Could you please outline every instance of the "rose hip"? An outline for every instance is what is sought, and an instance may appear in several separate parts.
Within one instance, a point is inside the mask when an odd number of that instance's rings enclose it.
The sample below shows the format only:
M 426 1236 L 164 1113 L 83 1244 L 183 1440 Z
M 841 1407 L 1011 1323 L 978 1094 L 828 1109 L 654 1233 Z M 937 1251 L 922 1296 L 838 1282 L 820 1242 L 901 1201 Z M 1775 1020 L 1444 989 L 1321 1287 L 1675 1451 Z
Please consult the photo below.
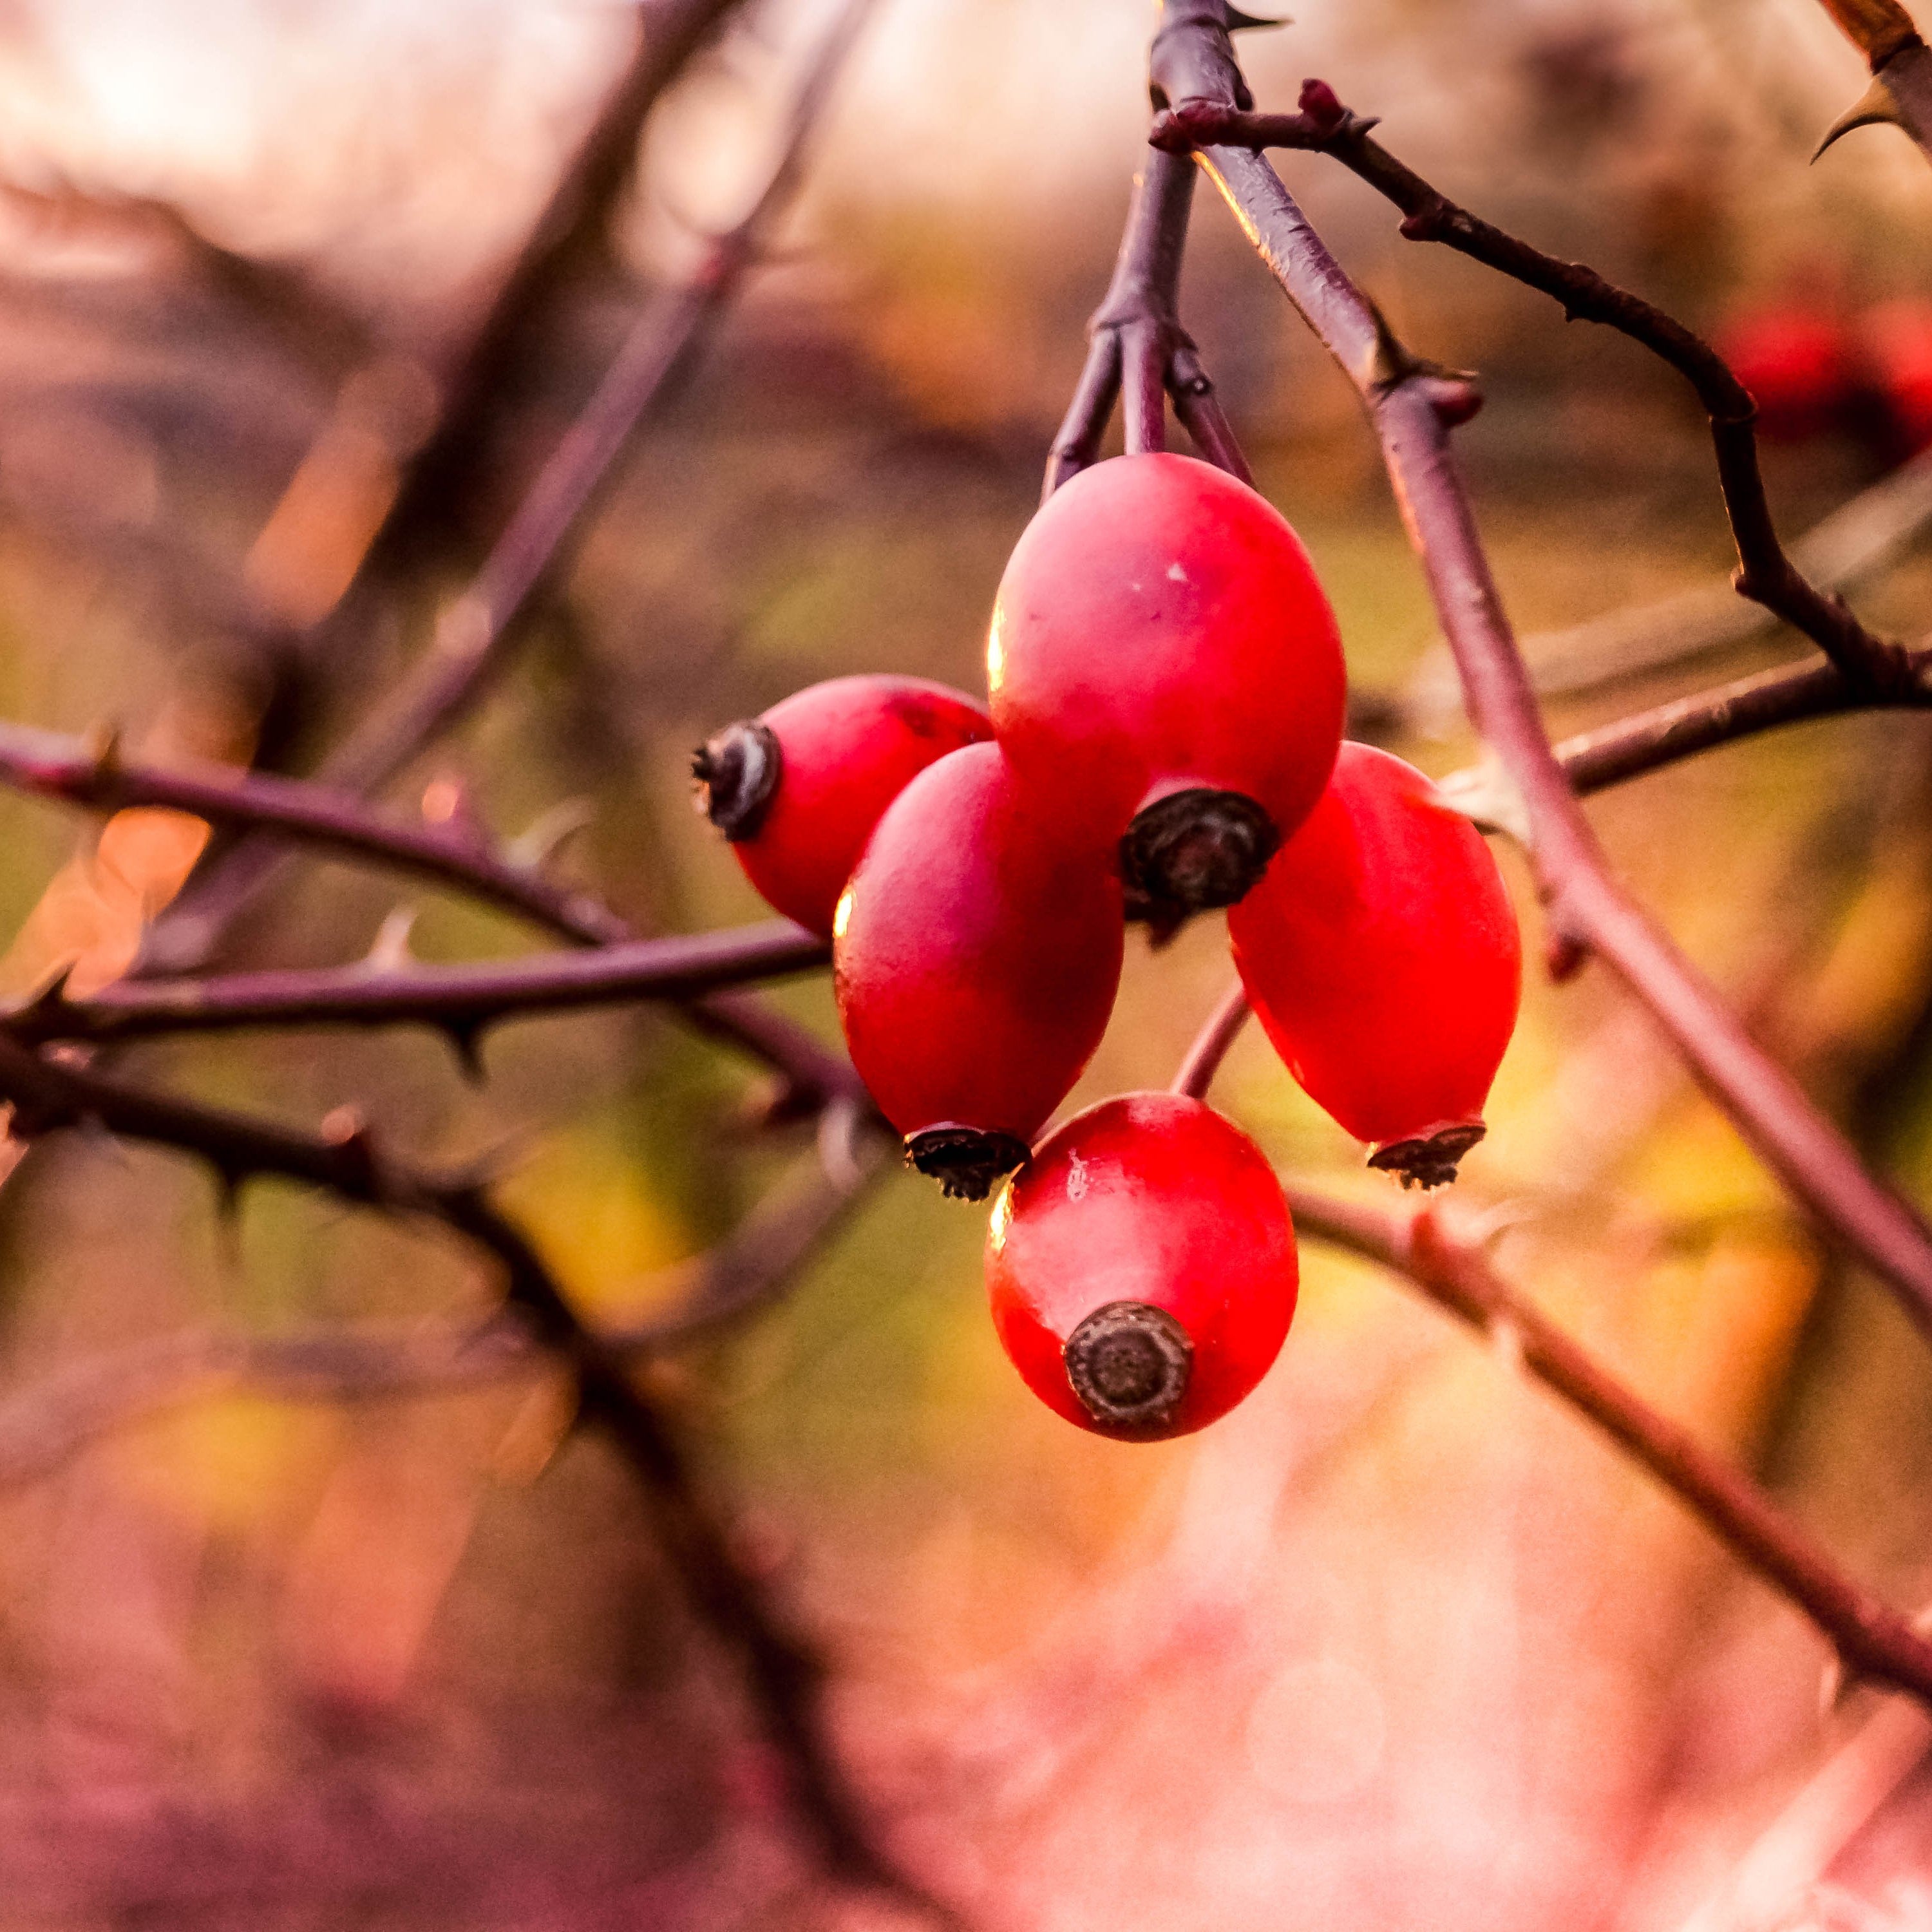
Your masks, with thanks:
M 1030 1139 L 1076 1082 L 1104 1033 L 1118 984 L 1123 952 L 1121 891 L 1102 850 L 1071 842 L 1034 811 L 997 746 L 981 744 L 953 752 L 916 777 L 884 814 L 838 906 L 834 923 L 835 988 L 853 1062 L 884 1113 L 907 1138 L 907 1159 L 958 1195 L 982 1198 L 994 1178 L 1026 1158 Z
M 991 736 L 986 710 L 964 694 L 923 679 L 862 674 L 821 682 L 784 699 L 759 717 L 728 726 L 699 748 L 692 761 L 703 810 L 724 833 L 751 883 L 777 911 L 829 936 L 836 903 L 881 814 L 915 776 L 947 753 Z
M 1202 1102 L 1178 1095 L 1144 1092 L 1108 1100 L 1063 1124 L 1003 1190 L 993 1212 L 985 1260 L 993 1319 L 1004 1348 L 1034 1392 L 1066 1419 L 1095 1432 L 1136 1440 L 1187 1434 L 1224 1414 L 1253 1389 L 1277 1356 L 1295 1310 L 1299 1269 L 1288 1207 L 1272 1168 L 1251 1140 Z
M 1485 1132 L 1480 1112 L 1514 1028 L 1521 988 L 1520 942 L 1515 917 L 1495 860 L 1481 836 L 1420 772 L 1379 749 L 1346 744 L 1324 800 L 1228 921 L 1234 956 L 1256 1014 L 1298 1084 L 1351 1134 L 1374 1145 L 1370 1162 L 1427 1187 L 1454 1179 L 1458 1160 Z
M 1341 735 L 1346 676 L 1334 617 L 1302 546 L 1286 521 L 1255 490 L 1205 463 L 1160 453 L 1102 461 L 1073 478 L 1044 504 L 1016 545 L 998 591 L 987 652 L 995 736 L 1022 777 L 1059 821 L 1120 841 L 1124 879 L 1150 916 L 1173 923 L 1191 911 L 1238 902 L 1322 794 Z

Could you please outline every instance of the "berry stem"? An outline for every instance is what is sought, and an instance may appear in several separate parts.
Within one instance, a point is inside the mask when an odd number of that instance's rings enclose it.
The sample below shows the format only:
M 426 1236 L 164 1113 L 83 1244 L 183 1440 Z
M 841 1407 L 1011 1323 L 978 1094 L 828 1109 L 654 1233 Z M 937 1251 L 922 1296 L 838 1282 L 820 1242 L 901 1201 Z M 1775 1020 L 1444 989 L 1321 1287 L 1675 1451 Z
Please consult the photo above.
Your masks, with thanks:
M 1220 1066 L 1252 1011 L 1238 978 L 1227 989 L 1191 1045 L 1169 1088 L 1171 1093 L 1204 1100 Z
M 1184 157 L 1151 150 L 1136 182 L 1112 280 L 1089 324 L 1090 349 L 1075 394 L 1049 453 L 1042 500 L 1098 459 L 1114 401 L 1124 392 L 1124 446 L 1130 453 L 1158 452 L 1165 448 L 1165 399 L 1172 397 L 1176 413 L 1204 459 L 1250 484 L 1252 477 L 1196 348 L 1179 320 L 1178 296 L 1196 172 Z

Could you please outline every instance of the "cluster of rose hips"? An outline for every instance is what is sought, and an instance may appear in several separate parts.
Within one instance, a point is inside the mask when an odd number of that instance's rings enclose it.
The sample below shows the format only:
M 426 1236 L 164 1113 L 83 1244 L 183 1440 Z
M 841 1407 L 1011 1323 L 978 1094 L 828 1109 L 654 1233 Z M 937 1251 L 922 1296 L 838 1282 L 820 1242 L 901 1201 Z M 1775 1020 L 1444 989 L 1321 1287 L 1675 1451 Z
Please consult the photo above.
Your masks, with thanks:
M 1256 1384 L 1282 1346 L 1297 1298 L 1297 1252 L 1282 1188 L 1258 1148 L 1199 1100 L 1150 1092 L 1103 1101 L 1031 1145 L 1097 1047 L 1114 1000 L 1128 919 L 1168 932 L 1195 912 L 1226 906 L 1234 956 L 1253 1010 L 1295 1079 L 1384 1167 L 1425 1186 L 1446 1180 L 1484 1130 L 1480 1112 L 1514 1026 L 1521 975 L 1517 929 L 1496 863 L 1480 836 L 1418 771 L 1376 748 L 1341 741 L 1346 676 L 1334 616 L 1294 531 L 1258 494 L 1218 470 L 1180 456 L 1149 454 L 1099 464 L 1050 497 L 1019 539 L 1000 584 L 987 646 L 990 707 L 922 680 L 862 675 L 820 683 L 710 739 L 694 760 L 704 806 L 774 908 L 832 940 L 837 1003 L 853 1061 L 915 1166 L 976 1200 L 1013 1169 L 993 1209 L 986 1264 L 997 1330 L 1022 1377 L 1059 1414 L 1103 1434 L 1142 1439 L 1186 1433 L 1224 1414 Z

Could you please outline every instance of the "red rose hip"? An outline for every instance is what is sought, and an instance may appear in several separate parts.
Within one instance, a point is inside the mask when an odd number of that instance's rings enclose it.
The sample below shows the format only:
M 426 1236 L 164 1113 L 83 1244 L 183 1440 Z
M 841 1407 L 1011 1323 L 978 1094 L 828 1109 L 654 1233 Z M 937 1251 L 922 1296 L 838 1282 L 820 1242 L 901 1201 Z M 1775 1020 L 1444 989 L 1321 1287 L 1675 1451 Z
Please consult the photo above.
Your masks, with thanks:
M 993 1322 L 1006 1352 L 1033 1391 L 1067 1420 L 1105 1435 L 1144 1440 L 1185 1435 L 1223 1415 L 1252 1390 L 1277 1356 L 1296 1307 L 1299 1270 L 1288 1209 L 1274 1170 L 1252 1141 L 1203 1102 L 1180 1095 L 1145 1092 L 1109 1099 L 1057 1129 L 1003 1190 L 994 1210 L 985 1257 Z
M 782 700 L 758 718 L 730 724 L 701 746 L 692 760 L 701 808 L 725 835 L 751 883 L 777 911 L 829 936 L 836 903 L 881 814 L 915 776 L 947 753 L 991 736 L 986 711 L 965 694 L 926 680 L 890 675 L 859 675 L 821 682 Z
M 883 815 L 838 908 L 834 924 L 835 989 L 852 1060 L 881 1110 L 906 1138 L 908 1160 L 958 1195 L 982 1198 L 996 1177 L 1026 1159 L 1031 1138 L 1072 1086 L 1104 1033 L 1120 976 L 1123 948 L 1121 890 L 1102 849 L 1070 843 L 1034 810 L 998 747 L 988 743 L 958 750 L 916 777 Z
M 1158 920 L 1238 901 L 1322 795 L 1341 736 L 1346 679 L 1335 619 L 1301 544 L 1286 520 L 1255 490 L 1210 465 L 1178 455 L 1153 453 L 1112 459 L 1082 472 L 1046 501 L 1020 538 L 1001 580 L 988 640 L 988 680 L 994 734 L 1018 772 L 1058 818 L 1120 840 L 1121 869 L 1130 895 Z
M 1419 771 L 1373 747 L 1345 744 L 1324 798 L 1228 921 L 1234 958 L 1256 1015 L 1298 1084 L 1346 1130 L 1374 1146 L 1370 1162 L 1426 1187 L 1454 1180 L 1458 1160 L 1484 1133 L 1480 1112 L 1514 1029 L 1521 988 L 1520 943 L 1516 920 L 1496 862 L 1481 836 Z
M 1802 440 L 1846 428 L 1862 382 L 1857 344 L 1842 320 L 1830 310 L 1796 301 L 1760 307 L 1736 318 L 1720 335 L 1718 347 L 1738 380 L 1749 391 L 1758 410 L 1758 428 L 1773 440 Z

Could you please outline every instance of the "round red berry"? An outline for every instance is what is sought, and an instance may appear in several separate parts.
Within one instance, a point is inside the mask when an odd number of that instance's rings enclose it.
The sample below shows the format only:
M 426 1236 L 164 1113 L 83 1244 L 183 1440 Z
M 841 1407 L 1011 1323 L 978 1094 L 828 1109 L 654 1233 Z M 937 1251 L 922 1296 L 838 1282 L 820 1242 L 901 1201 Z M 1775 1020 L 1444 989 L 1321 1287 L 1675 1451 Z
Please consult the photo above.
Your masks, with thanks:
M 1831 310 L 1799 301 L 1763 305 L 1736 316 L 1720 338 L 1719 346 L 1736 376 L 1753 395 L 1762 432 L 1774 440 L 1799 440 L 1844 428 L 1862 380 L 1858 346 L 1844 320 Z
M 1484 1132 L 1480 1112 L 1515 1024 L 1521 985 L 1520 941 L 1514 912 L 1494 859 L 1481 836 L 1424 776 L 1400 759 L 1365 745 L 1344 745 L 1328 792 L 1309 820 L 1277 855 L 1262 883 L 1228 917 L 1234 956 L 1254 1011 L 1294 1078 L 1343 1128 L 1376 1147 L 1370 1161 L 1426 1186 L 1454 1178 L 1457 1160 Z
M 1073 478 L 1044 504 L 1021 537 L 1002 578 L 988 639 L 988 680 L 995 735 L 1022 776 L 1058 818 L 1121 841 L 1124 877 L 1155 916 L 1236 902 L 1322 794 L 1340 739 L 1345 693 L 1343 662 L 1334 618 L 1304 548 L 1286 521 L 1254 490 L 1195 459 L 1160 453 L 1103 461 Z
M 1069 1421 L 1106 1435 L 1147 1440 L 1186 1434 L 1222 1416 L 1254 1389 L 1280 1352 L 1297 1304 L 1298 1264 L 1287 1202 L 1270 1163 L 1247 1136 L 1202 1102 L 1171 1094 L 1142 1093 L 1108 1100 L 1058 1128 L 1002 1191 L 993 1212 L 985 1261 L 993 1319 L 1004 1349 L 1034 1392 Z
M 693 758 L 702 808 L 725 834 L 750 882 L 777 911 L 829 936 L 837 902 L 882 813 L 915 776 L 947 753 L 991 737 L 986 710 L 965 694 L 922 678 L 860 674 L 825 681 L 788 697 L 756 719 L 733 724 L 709 740 Z
M 1035 811 L 996 745 L 956 751 L 916 777 L 884 814 L 838 906 L 834 923 L 835 988 L 852 1060 L 883 1112 L 907 1138 L 908 1160 L 957 1193 L 982 1198 L 996 1178 L 1026 1158 L 1030 1139 L 1077 1080 L 1104 1032 L 1118 985 L 1123 951 L 1121 892 L 1103 853 L 1072 842 Z

